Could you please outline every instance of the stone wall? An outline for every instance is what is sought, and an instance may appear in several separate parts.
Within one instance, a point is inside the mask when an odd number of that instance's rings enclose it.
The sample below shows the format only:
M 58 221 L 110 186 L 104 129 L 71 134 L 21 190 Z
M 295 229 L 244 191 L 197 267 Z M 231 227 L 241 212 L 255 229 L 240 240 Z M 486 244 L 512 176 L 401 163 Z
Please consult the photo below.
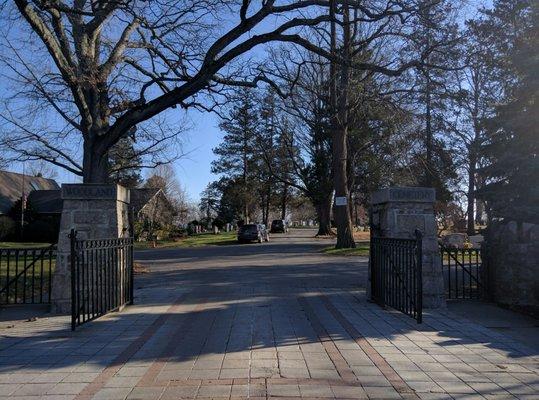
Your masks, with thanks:
M 372 237 L 415 239 L 415 230 L 418 229 L 423 234 L 422 249 L 423 302 L 424 308 L 436 308 L 445 307 L 445 296 L 441 262 L 437 237 L 437 228 L 434 211 L 435 195 L 434 189 L 430 188 L 402 187 L 392 187 L 375 192 L 371 199 L 371 233 Z
M 129 190 L 119 185 L 81 184 L 63 184 L 62 189 L 63 208 L 60 225 L 57 260 L 53 278 L 52 297 L 52 312 L 59 313 L 67 313 L 71 311 L 71 302 L 70 243 L 69 234 L 72 229 L 77 230 L 77 239 L 97 239 L 125 237 L 129 236 Z
M 487 283 L 488 293 L 491 300 L 501 305 L 539 316 L 539 225 L 529 224 L 518 224 L 514 222 L 508 223 L 492 223 L 487 230 L 483 245 L 484 257 L 487 266 L 485 279 Z

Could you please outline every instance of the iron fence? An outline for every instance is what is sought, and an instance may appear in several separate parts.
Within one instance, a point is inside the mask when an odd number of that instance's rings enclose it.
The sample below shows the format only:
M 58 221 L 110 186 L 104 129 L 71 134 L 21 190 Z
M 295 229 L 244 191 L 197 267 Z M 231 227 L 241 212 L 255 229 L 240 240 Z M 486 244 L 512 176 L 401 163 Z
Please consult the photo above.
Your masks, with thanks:
M 417 230 L 415 239 L 377 238 L 371 238 L 370 260 L 371 276 L 371 296 L 373 301 L 382 306 L 389 306 L 406 314 L 417 320 L 418 324 L 422 322 L 422 298 L 423 294 L 422 285 L 422 234 Z
M 10 248 L 0 249 L 0 304 L 4 305 L 13 304 L 50 304 L 51 298 L 52 276 L 56 261 L 56 244 L 51 246 L 40 248 Z
M 102 316 L 111 311 L 119 310 L 128 304 L 133 304 L 133 238 L 91 239 L 80 240 L 76 238 L 76 231 L 71 231 L 70 237 L 71 241 L 71 275 L 72 297 L 72 331 L 78 326 Z
M 484 276 L 486 276 L 480 249 L 447 248 L 440 244 L 440 251 L 442 263 L 446 295 L 448 299 L 477 299 L 482 298 L 485 294 Z

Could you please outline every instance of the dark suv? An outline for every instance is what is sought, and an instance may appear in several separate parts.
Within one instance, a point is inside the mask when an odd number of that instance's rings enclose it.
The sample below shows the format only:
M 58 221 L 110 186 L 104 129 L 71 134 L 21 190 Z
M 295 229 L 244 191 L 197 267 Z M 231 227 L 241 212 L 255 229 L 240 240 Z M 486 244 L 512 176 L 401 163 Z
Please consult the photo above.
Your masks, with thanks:
M 259 224 L 246 224 L 239 227 L 237 237 L 239 243 L 249 242 L 256 241 L 260 243 L 263 241 L 269 241 L 269 236 L 264 226 Z
M 273 220 L 271 224 L 271 228 L 270 232 L 273 233 L 284 233 L 288 232 L 288 228 L 286 222 L 283 220 Z

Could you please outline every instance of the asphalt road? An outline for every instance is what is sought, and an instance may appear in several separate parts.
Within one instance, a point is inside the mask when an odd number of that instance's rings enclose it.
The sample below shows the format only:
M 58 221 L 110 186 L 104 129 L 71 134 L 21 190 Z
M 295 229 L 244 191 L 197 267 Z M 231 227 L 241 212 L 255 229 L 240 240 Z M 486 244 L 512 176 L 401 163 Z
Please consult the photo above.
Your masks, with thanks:
M 179 283 L 184 282 L 189 285 L 226 286 L 231 287 L 261 286 L 276 288 L 307 288 L 320 287 L 338 289 L 364 289 L 367 276 L 367 257 L 347 257 L 322 254 L 323 249 L 334 244 L 334 240 L 314 238 L 316 231 L 309 229 L 297 229 L 285 234 L 272 234 L 270 242 L 232 245 L 137 251 L 135 255 L 136 261 L 148 267 L 152 273 L 138 277 L 137 283 L 142 286 L 163 284 L 164 281 Z

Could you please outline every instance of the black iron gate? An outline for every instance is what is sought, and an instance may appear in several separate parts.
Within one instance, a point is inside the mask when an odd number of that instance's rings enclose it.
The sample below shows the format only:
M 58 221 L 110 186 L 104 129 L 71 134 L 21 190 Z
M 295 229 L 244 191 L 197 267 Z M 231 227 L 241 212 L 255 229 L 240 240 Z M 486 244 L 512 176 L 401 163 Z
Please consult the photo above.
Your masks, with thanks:
M 406 314 L 416 319 L 418 323 L 422 323 L 422 237 L 420 232 L 416 230 L 416 239 L 375 238 L 371 238 L 370 249 L 371 293 L 372 300 L 381 306 L 389 306 Z
M 70 235 L 71 247 L 72 326 L 72 331 L 76 327 L 99 317 L 111 311 L 119 310 L 128 304 L 133 304 L 133 238 L 91 239 L 84 239 L 80 240 L 76 238 L 76 231 L 72 230 Z
M 447 299 L 480 299 L 486 295 L 486 290 L 485 279 L 487 275 L 486 270 L 486 266 L 482 259 L 482 254 L 481 249 L 450 248 L 440 245 L 440 251 Z
M 40 248 L 12 248 L 0 249 L 0 304 L 50 304 L 51 298 L 52 276 L 56 261 L 56 244 L 51 246 Z

